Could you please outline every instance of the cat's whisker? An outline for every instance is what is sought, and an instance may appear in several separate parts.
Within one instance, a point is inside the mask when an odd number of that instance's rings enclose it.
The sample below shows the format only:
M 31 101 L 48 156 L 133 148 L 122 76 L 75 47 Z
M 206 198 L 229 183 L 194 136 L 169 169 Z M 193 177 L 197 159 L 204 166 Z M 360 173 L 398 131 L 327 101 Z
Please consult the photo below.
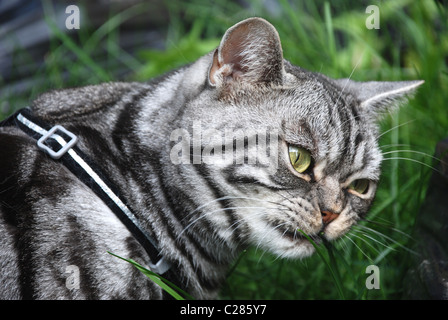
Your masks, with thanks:
M 268 200 L 260 199 L 252 197 L 240 196 L 223 196 L 225 197 L 218 198 L 208 202 L 200 206 L 185 216 L 181 221 L 185 221 L 188 217 L 209 205 L 213 204 L 213 203 L 225 200 L 234 200 L 238 199 L 255 201 L 264 202 L 275 205 L 285 207 L 283 208 L 261 207 L 253 207 L 252 208 L 265 209 L 291 210 L 289 207 L 281 203 L 276 202 Z M 209 212 L 202 214 L 183 229 L 181 233 L 178 237 L 192 225 L 208 215 L 221 211 L 230 209 L 232 210 L 240 208 L 251 208 L 249 207 L 240 206 L 237 207 L 222 208 Z
M 259 209 L 266 210 L 264 209 L 285 210 L 290 210 L 286 208 L 268 207 L 253 207 L 247 206 L 249 207 L 241 206 L 236 206 L 234 207 L 221 208 L 214 210 L 205 212 L 205 213 L 200 215 L 186 226 L 183 229 L 176 238 L 177 242 L 183 234 L 191 227 L 196 223 L 202 219 L 203 219 L 210 215 L 217 213 L 217 212 L 234 210 L 243 209 Z
M 379 231 L 368 227 L 360 224 L 359 224 L 352 227 L 352 230 L 355 231 L 365 234 L 370 233 L 381 238 L 388 240 L 392 242 L 394 241 L 392 238 L 386 239 L 388 237 Z
M 350 251 L 349 250 L 348 246 L 346 242 L 345 236 L 342 237 L 337 240 L 338 242 L 339 244 L 340 242 L 341 247 L 345 254 L 346 254 Z
M 299 228 L 295 228 L 294 230 L 293 239 L 296 240 L 297 238 L 297 233 Z
M 366 258 L 370 261 L 371 261 L 371 258 L 359 247 L 353 239 L 352 240 L 348 234 L 345 234 L 344 237 L 348 239 Z
M 358 239 L 359 239 L 362 241 L 374 251 L 378 254 L 380 251 L 372 245 L 373 244 L 366 239 L 364 238 L 368 238 L 381 245 L 385 247 L 389 247 L 387 245 L 382 243 L 377 240 L 370 237 L 365 233 L 361 232 L 358 229 L 358 232 L 351 232 L 350 234 Z M 360 235 L 356 234 L 359 233 Z
M 275 204 L 283 207 L 289 210 L 293 210 L 285 204 L 281 202 L 272 202 Z M 287 201 L 293 205 L 294 205 L 294 202 L 291 200 L 292 199 L 285 196 L 280 193 L 278 194 L 285 199 L 283 200 L 286 201 Z
M 184 216 L 181 221 L 185 221 L 188 218 L 193 214 L 210 205 L 214 203 L 226 200 L 251 200 L 273 204 L 280 204 L 273 201 L 255 198 L 254 197 L 238 196 L 225 196 L 220 198 L 214 199 L 208 202 L 201 205 L 195 209 Z
M 405 150 L 395 150 L 386 152 L 382 152 L 383 156 L 384 155 L 390 154 L 403 152 L 406 153 L 412 153 L 422 155 L 429 158 L 434 159 L 434 160 L 442 162 L 443 160 L 432 155 L 424 152 L 413 150 L 407 149 Z
M 374 235 L 378 236 L 388 241 L 393 245 L 397 246 L 405 250 L 410 253 L 415 254 L 417 254 L 414 250 L 410 249 L 401 243 L 394 239 L 376 230 L 366 226 L 362 225 L 357 225 L 357 227 L 364 230 L 365 231 L 369 232 Z M 391 246 L 386 246 L 390 249 L 392 249 L 394 250 Z
M 434 171 L 442 174 L 442 172 L 436 168 L 423 162 L 422 161 L 410 158 L 402 157 L 389 157 L 383 159 L 384 161 L 389 160 L 404 160 L 417 163 L 421 165 L 429 168 Z
M 395 249 L 391 247 L 386 243 L 384 243 L 375 238 L 371 236 L 366 232 L 364 232 L 360 229 L 354 228 L 353 227 L 352 234 L 360 239 L 363 237 L 357 237 L 356 233 L 358 233 L 366 238 L 370 239 L 371 241 L 380 245 L 381 246 L 392 250 L 395 251 Z M 380 252 L 374 247 L 372 245 L 369 241 L 365 241 L 365 239 L 361 239 L 364 241 L 373 249 L 378 253 Z
M 347 86 L 355 71 L 359 65 L 362 60 L 363 56 L 364 56 L 364 52 L 363 52 L 358 60 L 356 64 L 352 70 L 348 78 L 339 94 L 339 95 L 334 105 L 334 108 L 332 109 L 333 111 L 336 107 Z
M 410 120 L 404 123 L 402 123 L 391 128 L 381 133 L 378 137 L 378 139 L 380 138 L 384 135 L 388 133 L 401 127 L 409 124 L 417 120 L 415 120 L 414 118 L 414 120 Z
M 223 230 L 224 233 L 230 230 L 236 231 L 239 228 L 243 226 L 243 225 L 239 219 L 233 223 Z M 244 219 L 245 221 L 249 221 L 254 218 L 252 217 L 258 216 L 263 214 L 263 212 L 259 211 L 255 211 L 251 213 L 245 215 Z
M 255 212 L 248 214 L 245 215 L 244 218 L 245 221 L 248 222 L 256 217 L 260 215 L 264 215 L 265 213 L 261 211 L 255 211 Z M 241 221 L 236 221 L 226 229 L 225 228 L 224 232 L 230 229 L 235 226 L 236 226 L 234 230 L 239 229 L 237 228 L 242 227 Z M 281 224 L 276 226 L 275 228 L 269 230 L 272 232 L 276 229 L 284 225 L 288 224 L 288 222 L 285 222 Z M 264 239 L 267 235 L 267 233 L 260 241 Z
M 182 219 L 182 221 L 183 221 L 189 217 L 191 215 L 212 204 L 226 200 L 236 199 L 245 198 L 245 197 L 228 196 L 224 196 L 224 197 L 217 198 L 203 204 L 198 207 L 184 216 Z
M 273 233 L 277 232 L 277 229 L 283 226 L 288 224 L 288 222 L 284 222 L 274 227 L 275 228 L 269 228 L 267 231 L 269 232 L 265 232 L 264 236 L 259 239 L 257 244 L 256 247 L 256 252 L 258 249 L 265 241 L 264 241 L 267 236 Z
M 358 119 L 362 116 L 359 115 L 354 115 L 353 118 L 346 119 L 346 120 L 342 122 L 338 125 L 338 129 L 343 130 L 343 129 L 347 123 L 349 123 L 353 120 Z
M 364 219 L 365 221 L 375 225 L 383 227 L 395 232 L 411 240 L 414 240 L 414 238 L 410 235 L 398 229 L 380 222 L 367 219 Z
M 396 244 L 410 252 L 414 252 L 411 249 L 407 248 L 403 245 L 401 244 L 397 241 L 392 238 L 387 236 L 379 231 L 375 229 L 370 228 L 366 226 L 359 225 L 359 227 L 360 227 L 365 230 L 379 236 L 388 240 L 395 244 Z M 410 235 L 407 234 L 402 231 L 392 227 L 388 227 L 388 229 L 397 233 L 405 237 L 409 240 L 414 240 L 414 238 Z
M 407 144 L 386 144 L 388 145 L 384 145 L 380 146 L 380 149 L 385 148 L 400 147 L 411 147 L 411 145 Z

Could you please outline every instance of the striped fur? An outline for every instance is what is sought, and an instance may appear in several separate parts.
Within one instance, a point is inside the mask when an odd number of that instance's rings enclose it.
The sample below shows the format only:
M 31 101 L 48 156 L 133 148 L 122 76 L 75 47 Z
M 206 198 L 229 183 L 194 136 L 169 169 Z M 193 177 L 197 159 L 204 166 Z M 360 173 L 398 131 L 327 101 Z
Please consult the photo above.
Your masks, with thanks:
M 401 98 L 416 88 L 421 82 L 359 83 L 349 80 L 334 80 L 292 65 L 282 57 L 280 41 L 274 27 L 264 20 L 253 17 L 230 28 L 218 49 L 192 64 L 147 83 L 111 83 L 44 93 L 32 103 L 33 113 L 49 123 L 62 125 L 79 137 L 78 146 L 100 166 L 121 191 L 143 226 L 158 242 L 163 255 L 171 261 L 184 289 L 197 298 L 215 298 L 229 266 L 241 251 L 249 246 L 257 246 L 283 257 L 300 258 L 311 255 L 315 249 L 299 233 L 298 228 L 317 239 L 319 235 L 331 240 L 341 236 L 366 213 L 373 199 L 380 174 L 381 155 L 377 143 L 377 118 Z M 148 265 L 148 258 L 138 243 L 107 207 L 63 166 L 38 150 L 33 140 L 15 128 L 2 127 L 0 131 L 0 272 L 0 298 L 15 299 L 159 299 L 165 297 L 162 290 L 131 266 L 108 255 L 106 250 Z M 222 155 L 218 151 L 220 139 L 207 141 L 194 136 L 195 129 L 223 134 L 227 132 L 275 132 L 263 152 L 247 137 L 242 140 L 243 152 L 237 148 L 238 139 L 231 136 Z M 314 169 L 310 175 L 295 173 L 288 156 L 287 144 L 299 145 L 312 153 Z M 200 161 L 174 164 L 171 151 L 182 138 L 172 140 L 172 133 L 179 129 L 190 138 L 192 155 L 184 159 Z M 355 195 L 347 191 L 350 182 L 362 178 L 371 180 L 367 195 Z M 67 286 L 68 266 L 79 267 L 79 289 Z M 324 226 L 321 212 L 326 210 L 339 213 L 338 219 Z M 192 153 L 207 150 L 208 162 Z M 234 161 L 221 161 L 226 152 Z

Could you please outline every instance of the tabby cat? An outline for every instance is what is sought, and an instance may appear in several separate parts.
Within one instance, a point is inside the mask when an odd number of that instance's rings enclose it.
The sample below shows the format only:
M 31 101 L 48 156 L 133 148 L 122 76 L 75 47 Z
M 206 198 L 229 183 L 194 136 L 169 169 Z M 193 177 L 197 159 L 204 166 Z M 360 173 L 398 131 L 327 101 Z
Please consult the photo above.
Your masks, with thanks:
M 196 298 L 204 299 L 215 298 L 229 267 L 242 250 L 255 245 L 282 257 L 301 258 L 313 255 L 314 249 L 303 233 L 319 242 L 321 238 L 333 240 L 342 236 L 366 214 L 373 200 L 380 175 L 382 156 L 378 146 L 377 120 L 414 91 L 423 81 L 389 82 L 357 82 L 347 79 L 336 80 L 300 68 L 283 59 L 281 43 L 276 29 L 262 18 L 249 18 L 228 29 L 217 49 L 190 64 L 147 83 L 111 83 L 53 91 L 40 95 L 30 106 L 3 123 L 0 130 L 0 299 L 159 299 L 168 297 L 165 292 L 131 265 L 111 256 L 108 251 L 150 266 Z M 131 217 L 126 224 L 111 208 L 109 201 L 99 196 L 83 178 L 89 170 L 77 176 L 62 158 L 83 154 L 86 162 L 112 188 L 105 190 L 122 199 L 117 206 Z M 50 155 L 49 139 L 59 141 L 63 156 L 59 159 Z M 145 239 L 150 241 L 158 254 L 148 254 L 144 244 Z M 256 139 L 248 135 L 241 140 L 235 132 L 254 132 L 259 134 Z M 62 126 L 67 132 L 49 130 L 56 125 Z M 203 139 L 211 129 L 214 134 L 213 139 Z M 46 137 L 38 147 L 36 135 Z M 155 266 L 154 256 L 163 261 Z M 219 161 L 226 155 L 233 161 Z

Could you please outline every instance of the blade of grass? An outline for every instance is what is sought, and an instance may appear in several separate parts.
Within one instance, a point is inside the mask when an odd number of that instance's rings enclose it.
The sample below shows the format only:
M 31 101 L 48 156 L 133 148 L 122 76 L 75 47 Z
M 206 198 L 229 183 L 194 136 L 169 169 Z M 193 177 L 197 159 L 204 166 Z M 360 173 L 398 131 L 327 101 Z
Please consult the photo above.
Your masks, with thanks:
M 111 255 L 127 262 L 134 266 L 146 276 L 158 285 L 170 295 L 177 300 L 186 300 L 184 299 L 194 300 L 194 298 L 183 290 L 171 282 L 157 274 L 142 266 L 133 260 L 124 258 L 117 255 L 111 252 L 106 251 Z
M 247 250 L 244 250 L 239 256 L 237 260 L 226 274 L 226 278 L 230 277 L 235 270 L 236 268 L 239 264 L 242 258 L 247 254 Z
M 335 61 L 336 53 L 336 45 L 334 36 L 334 32 L 331 13 L 330 9 L 330 5 L 328 1 L 327 0 L 324 4 L 325 23 L 328 41 L 328 46 L 332 60 L 333 61 Z
M 101 40 L 109 36 L 112 31 L 117 30 L 117 28 L 125 22 L 135 17 L 142 12 L 148 9 L 148 5 L 144 3 L 140 3 L 125 10 L 117 13 L 109 18 L 106 22 L 95 30 L 85 42 L 84 47 L 87 52 L 92 52 L 100 44 Z
M 106 82 L 111 80 L 111 77 L 87 54 L 85 53 L 83 49 L 78 46 L 69 36 L 60 31 L 56 24 L 49 18 L 45 17 L 45 20 L 48 26 L 54 35 L 61 40 L 65 47 L 71 50 L 79 59 L 81 61 L 88 67 L 93 71 L 100 81 Z
M 312 244 L 315 249 L 317 253 L 324 262 L 330 273 L 336 285 L 339 295 L 341 299 L 345 300 L 345 296 L 343 291 L 343 287 L 338 270 L 335 271 L 328 260 L 325 257 L 323 251 L 303 230 L 299 229 L 296 229 L 300 232 L 305 236 L 308 241 Z M 335 261 L 332 262 L 335 263 Z

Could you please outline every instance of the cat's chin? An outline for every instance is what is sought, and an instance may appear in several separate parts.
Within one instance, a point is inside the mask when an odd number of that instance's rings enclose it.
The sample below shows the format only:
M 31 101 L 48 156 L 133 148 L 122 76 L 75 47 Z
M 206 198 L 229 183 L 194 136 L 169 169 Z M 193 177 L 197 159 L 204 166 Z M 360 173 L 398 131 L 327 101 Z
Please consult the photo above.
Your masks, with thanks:
M 301 239 L 296 239 L 290 243 L 290 246 L 286 247 L 280 247 L 273 251 L 275 254 L 283 258 L 300 259 L 309 257 L 315 253 L 315 249 L 313 245 L 308 240 L 304 238 L 299 238 Z M 319 242 L 321 241 L 316 241 Z
M 293 234 L 284 233 L 281 237 L 278 237 L 267 242 L 263 245 L 258 244 L 257 248 L 258 247 L 262 247 L 273 254 L 282 258 L 295 259 L 300 259 L 309 257 L 315 253 L 315 249 L 312 243 L 308 239 L 301 235 L 297 233 Z M 322 239 L 318 237 L 312 237 L 315 244 L 318 245 L 321 243 Z

